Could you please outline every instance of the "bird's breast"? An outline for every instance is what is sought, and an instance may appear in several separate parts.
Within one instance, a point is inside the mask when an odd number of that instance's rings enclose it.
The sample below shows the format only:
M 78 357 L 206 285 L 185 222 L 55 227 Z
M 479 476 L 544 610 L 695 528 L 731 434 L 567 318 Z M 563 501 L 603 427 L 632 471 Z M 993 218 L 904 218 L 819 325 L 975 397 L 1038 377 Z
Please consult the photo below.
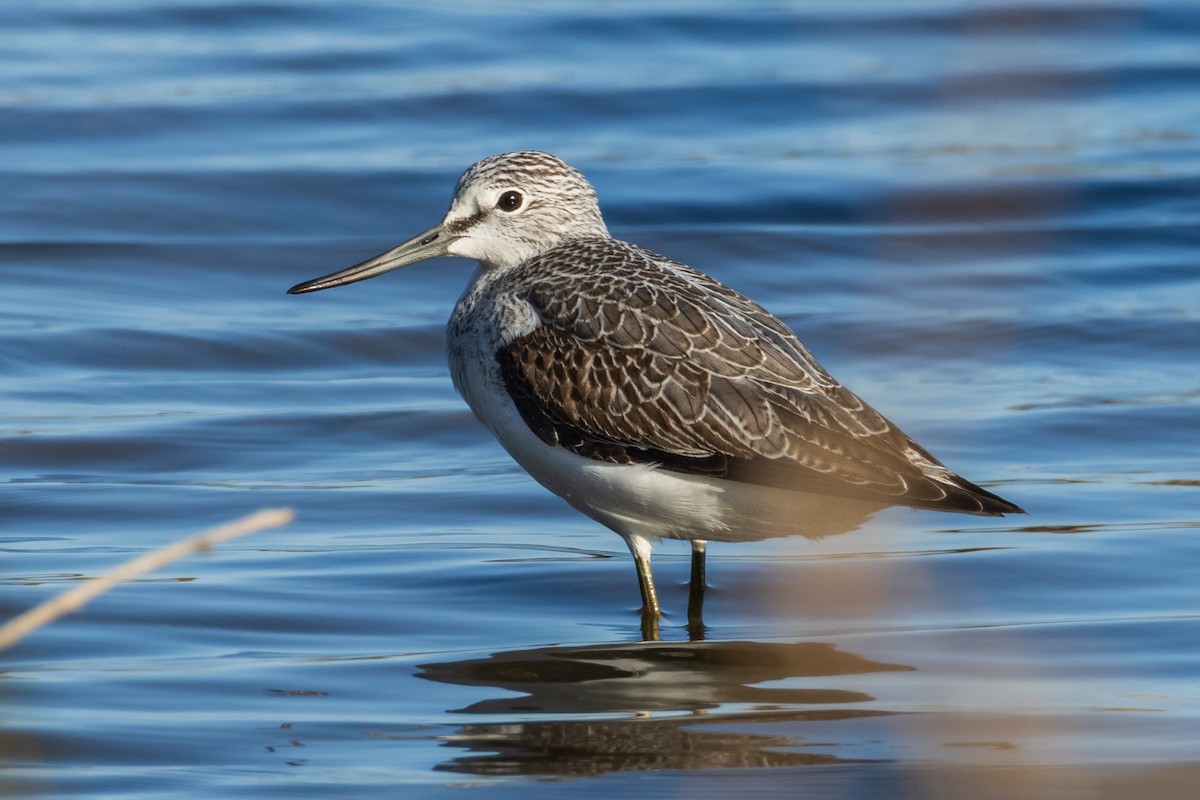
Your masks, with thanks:
M 455 308 L 447 325 L 447 356 L 455 388 L 481 420 L 496 432 L 490 420 L 486 418 L 487 410 L 498 403 L 510 403 L 496 359 L 497 351 L 514 340 L 533 331 L 541 323 L 535 308 L 517 293 L 506 289 L 493 272 L 480 268 Z

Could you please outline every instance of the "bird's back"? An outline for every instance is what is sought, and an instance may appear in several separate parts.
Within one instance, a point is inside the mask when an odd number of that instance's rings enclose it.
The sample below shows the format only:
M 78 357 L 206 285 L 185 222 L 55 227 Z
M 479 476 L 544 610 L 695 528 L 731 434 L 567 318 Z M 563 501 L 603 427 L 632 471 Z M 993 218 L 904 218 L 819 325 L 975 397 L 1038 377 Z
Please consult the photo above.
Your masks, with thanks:
M 496 277 L 495 294 L 529 303 L 538 323 L 497 348 L 496 356 L 505 385 L 523 419 L 542 441 L 603 462 L 652 464 L 676 472 L 821 495 L 853 498 L 881 505 L 902 505 L 979 514 L 1018 512 L 1018 507 L 952 473 L 902 431 L 830 376 L 785 325 L 757 304 L 710 277 L 644 249 L 610 238 L 569 241 Z

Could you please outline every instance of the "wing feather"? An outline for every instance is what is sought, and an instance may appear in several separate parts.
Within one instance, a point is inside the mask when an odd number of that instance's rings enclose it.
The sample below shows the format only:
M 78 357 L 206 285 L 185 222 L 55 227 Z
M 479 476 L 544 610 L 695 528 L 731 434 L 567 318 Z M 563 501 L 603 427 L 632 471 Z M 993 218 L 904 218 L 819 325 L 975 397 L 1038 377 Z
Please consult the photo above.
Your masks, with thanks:
M 594 257 L 581 265 L 576 242 L 570 250 L 556 249 L 516 269 L 511 287 L 535 307 L 542 325 L 501 347 L 496 355 L 506 384 L 530 428 L 543 440 L 598 459 L 628 463 L 651 462 L 673 470 L 878 502 L 996 514 L 1020 509 L 952 473 L 885 418 L 832 378 L 784 325 L 757 304 L 703 274 L 632 245 L 598 238 L 584 243 Z M 566 294 L 559 287 L 569 278 L 574 291 Z

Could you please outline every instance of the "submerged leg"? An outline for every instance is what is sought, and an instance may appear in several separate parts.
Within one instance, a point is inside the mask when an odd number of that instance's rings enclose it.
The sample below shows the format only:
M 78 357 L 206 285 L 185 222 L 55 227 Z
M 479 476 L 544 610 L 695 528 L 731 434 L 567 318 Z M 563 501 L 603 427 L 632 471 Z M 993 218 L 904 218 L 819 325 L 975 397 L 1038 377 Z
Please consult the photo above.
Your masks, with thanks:
M 702 618 L 704 597 L 706 586 L 706 540 L 692 540 L 691 578 L 689 586 L 688 623 L 689 629 L 702 632 L 704 627 Z

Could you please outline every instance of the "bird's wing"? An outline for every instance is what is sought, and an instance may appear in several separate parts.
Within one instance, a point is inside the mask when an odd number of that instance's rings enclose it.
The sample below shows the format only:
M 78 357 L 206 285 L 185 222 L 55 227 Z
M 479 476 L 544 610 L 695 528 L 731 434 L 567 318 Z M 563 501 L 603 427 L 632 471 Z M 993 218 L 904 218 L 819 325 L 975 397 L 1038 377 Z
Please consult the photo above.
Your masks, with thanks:
M 497 356 L 506 384 L 525 420 L 542 440 L 601 460 L 657 463 L 667 469 L 825 494 L 859 497 L 877 502 L 1001 514 L 1009 504 L 953 474 L 885 418 L 832 378 L 784 325 L 757 304 L 703 274 L 639 248 L 607 239 L 589 243 L 598 253 L 582 290 L 564 294 L 559 269 L 573 268 L 572 286 L 579 287 L 578 265 L 561 264 L 562 251 L 553 251 L 523 267 L 522 286 L 533 287 L 525 299 L 534 306 L 542 324 L 499 349 Z

